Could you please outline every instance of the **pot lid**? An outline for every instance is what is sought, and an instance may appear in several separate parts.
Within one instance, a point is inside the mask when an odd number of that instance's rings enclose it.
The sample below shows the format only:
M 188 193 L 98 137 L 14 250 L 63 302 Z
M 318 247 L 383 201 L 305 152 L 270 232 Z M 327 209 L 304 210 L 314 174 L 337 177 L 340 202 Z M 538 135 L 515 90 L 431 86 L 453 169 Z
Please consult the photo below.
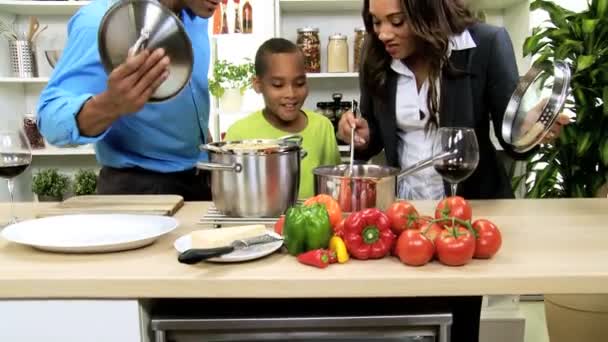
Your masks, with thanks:
M 130 50 L 139 51 L 146 49 L 153 51 L 157 48 L 163 48 L 170 59 L 169 76 L 161 85 L 151 97 L 150 102 L 165 101 L 177 95 L 187 84 L 190 80 L 193 66 L 193 53 L 190 40 L 179 18 L 165 6 L 155 0 L 121 0 L 116 3 L 107 11 L 102 19 L 98 32 L 98 48 L 103 66 L 108 74 L 127 59 Z
M 502 128 L 502 138 L 518 152 L 525 152 L 538 145 L 553 125 L 564 106 L 569 90 L 571 74 L 570 69 L 567 64 L 561 61 L 555 61 L 552 69 L 545 71 L 537 65 L 532 67 L 529 71 L 519 82 L 509 102 L 504 116 Z
M 251 139 L 231 141 L 216 142 L 208 144 L 202 146 L 201 149 L 217 153 L 234 154 L 268 154 L 292 151 L 301 149 L 301 144 L 303 140 L 300 135 L 291 135 L 275 139 Z

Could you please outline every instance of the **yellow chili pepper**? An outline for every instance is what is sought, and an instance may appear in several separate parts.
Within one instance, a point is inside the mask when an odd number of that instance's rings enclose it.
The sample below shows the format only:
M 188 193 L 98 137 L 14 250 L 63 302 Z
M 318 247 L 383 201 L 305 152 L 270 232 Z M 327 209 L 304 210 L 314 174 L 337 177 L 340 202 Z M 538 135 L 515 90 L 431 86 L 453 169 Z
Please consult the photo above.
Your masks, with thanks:
M 344 241 L 338 236 L 334 236 L 330 239 L 329 248 L 330 250 L 335 252 L 337 257 L 338 263 L 345 263 L 349 260 L 349 256 Z

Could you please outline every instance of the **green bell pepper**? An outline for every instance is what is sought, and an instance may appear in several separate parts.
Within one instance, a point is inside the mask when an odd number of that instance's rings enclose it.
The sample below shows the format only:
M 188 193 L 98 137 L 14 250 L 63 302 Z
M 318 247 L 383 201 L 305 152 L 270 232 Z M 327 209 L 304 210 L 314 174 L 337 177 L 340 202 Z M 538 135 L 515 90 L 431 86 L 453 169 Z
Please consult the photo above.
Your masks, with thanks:
M 285 216 L 285 221 L 283 231 L 284 239 L 284 243 L 289 253 L 295 256 L 308 251 L 318 249 L 325 249 L 329 246 L 329 242 L 332 235 L 332 230 L 327 209 L 321 204 L 318 203 L 311 206 L 297 206 L 289 208 Z

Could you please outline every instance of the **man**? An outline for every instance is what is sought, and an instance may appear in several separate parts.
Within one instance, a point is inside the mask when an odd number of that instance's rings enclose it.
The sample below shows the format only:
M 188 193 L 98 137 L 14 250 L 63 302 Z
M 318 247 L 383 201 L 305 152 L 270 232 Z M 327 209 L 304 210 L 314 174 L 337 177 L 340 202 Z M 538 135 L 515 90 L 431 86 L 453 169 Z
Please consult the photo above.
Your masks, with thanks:
M 220 0 L 159 0 L 180 18 L 192 42 L 194 63 L 191 82 L 175 97 L 162 103 L 148 103 L 150 97 L 171 72 L 169 58 L 162 49 L 142 52 L 130 57 L 108 75 L 103 69 L 98 51 L 97 34 L 101 19 L 114 0 L 95 0 L 75 14 L 68 23 L 68 40 L 47 86 L 40 96 L 38 107 L 38 124 L 42 133 L 51 144 L 58 145 L 95 143 L 97 159 L 102 166 L 98 180 L 98 194 L 180 194 L 187 200 L 211 200 L 208 172 L 198 172 L 194 167 L 197 161 L 206 159 L 207 155 L 199 151 L 199 145 L 208 139 L 209 100 L 207 74 L 209 63 L 209 39 L 207 33 L 208 18 L 212 16 Z

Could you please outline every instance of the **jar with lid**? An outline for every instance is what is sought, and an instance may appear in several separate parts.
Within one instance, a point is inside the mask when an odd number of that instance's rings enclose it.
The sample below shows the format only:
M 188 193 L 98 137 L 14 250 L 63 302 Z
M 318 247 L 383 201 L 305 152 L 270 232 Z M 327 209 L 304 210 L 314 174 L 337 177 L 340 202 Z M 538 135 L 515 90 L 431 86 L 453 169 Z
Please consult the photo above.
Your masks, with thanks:
M 354 63 L 353 68 L 354 72 L 358 72 L 360 67 L 361 59 L 361 54 L 363 49 L 363 45 L 365 40 L 366 35 L 366 31 L 365 27 L 355 28 L 354 49 Z
M 41 149 L 45 148 L 45 144 L 44 139 L 41 134 L 37 126 L 36 117 L 34 114 L 28 113 L 24 115 L 23 124 L 24 130 L 28 140 L 33 150 L 34 149 Z
M 340 72 L 348 72 L 348 49 L 347 36 L 340 34 L 334 34 L 329 37 L 329 40 L 327 50 L 327 56 L 328 62 L 327 71 L 331 73 Z
M 320 52 L 320 48 L 319 29 L 317 28 L 305 27 L 307 28 L 301 28 L 297 30 L 297 40 L 296 44 L 303 54 L 305 63 L 305 70 L 309 73 L 318 73 L 321 71 Z

